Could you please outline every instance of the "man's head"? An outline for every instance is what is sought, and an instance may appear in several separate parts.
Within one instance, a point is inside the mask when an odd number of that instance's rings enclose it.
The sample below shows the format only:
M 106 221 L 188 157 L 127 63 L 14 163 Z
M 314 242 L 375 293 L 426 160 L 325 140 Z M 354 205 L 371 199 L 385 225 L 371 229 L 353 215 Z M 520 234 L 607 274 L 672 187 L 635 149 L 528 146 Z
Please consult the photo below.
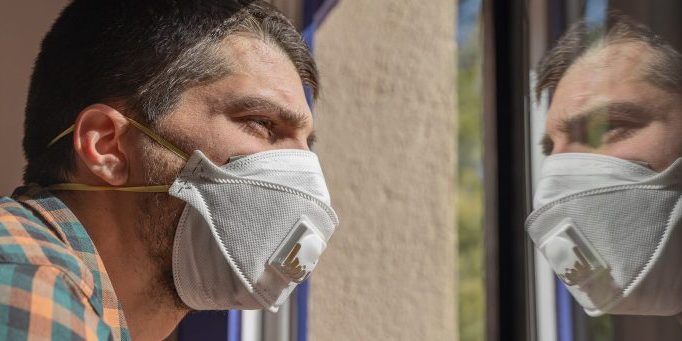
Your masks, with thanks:
M 647 28 L 619 15 L 612 15 L 606 28 L 591 28 L 583 22 L 573 25 L 540 64 L 538 70 L 537 97 L 546 90 L 552 98 L 547 118 L 546 133 L 543 143 L 545 153 L 583 152 L 604 154 L 645 163 L 656 170 L 663 170 L 682 154 L 682 140 L 679 133 L 682 129 L 682 56 L 670 46 Z
M 219 1 L 213 0 L 159 1 L 109 0 L 85 1 L 75 0 L 67 7 L 44 39 L 33 73 L 26 111 L 24 146 L 27 163 L 24 179 L 26 183 L 51 184 L 68 180 L 76 169 L 78 161 L 70 138 L 62 139 L 48 149 L 49 141 L 75 122 L 80 113 L 91 104 L 105 104 L 154 128 L 182 105 L 188 89 L 207 86 L 228 75 L 237 75 L 243 71 L 243 61 L 260 64 L 249 52 L 257 51 L 270 57 L 278 57 L 306 85 L 317 95 L 318 78 L 315 64 L 296 30 L 284 16 L 262 1 Z M 190 149 L 201 146 L 189 137 L 207 136 L 205 129 L 200 135 L 181 134 L 176 137 Z M 210 98 L 215 106 L 226 105 L 230 97 Z M 307 107 L 298 102 L 296 110 L 307 113 Z M 185 108 L 183 115 L 196 115 L 191 108 Z M 269 97 L 278 105 L 289 108 L 288 104 Z M 255 94 L 240 88 L 241 96 Z M 194 122 L 206 128 L 208 122 L 198 122 L 196 116 Z M 240 104 L 256 105 L 258 101 L 245 101 Z
M 315 63 L 300 36 L 284 16 L 263 1 L 193 0 L 182 1 L 168 0 L 75 0 L 64 11 L 45 38 L 33 74 L 26 113 L 24 146 L 28 162 L 24 182 L 45 185 L 67 182 L 113 187 L 171 184 L 184 165 L 183 160 L 133 127 L 127 118 L 134 118 L 187 153 L 200 149 L 214 164 L 224 165 L 230 157 L 274 149 L 308 149 L 314 140 L 312 118 L 303 87 L 308 86 L 315 98 L 318 91 L 318 77 Z M 129 254 L 144 254 L 132 264 L 142 273 L 151 274 L 156 284 L 146 286 L 150 296 L 165 304 L 174 298 L 180 309 L 186 309 L 173 289 L 171 258 L 175 228 L 185 203 L 166 194 L 99 192 L 93 193 L 73 192 L 60 194 L 62 199 L 85 208 L 80 216 L 100 251 L 114 250 L 112 262 L 128 260 L 110 245 L 119 242 Z M 99 212 L 110 214 L 108 223 L 116 230 L 95 231 Z M 48 146 L 51 140 L 73 124 L 73 133 Z

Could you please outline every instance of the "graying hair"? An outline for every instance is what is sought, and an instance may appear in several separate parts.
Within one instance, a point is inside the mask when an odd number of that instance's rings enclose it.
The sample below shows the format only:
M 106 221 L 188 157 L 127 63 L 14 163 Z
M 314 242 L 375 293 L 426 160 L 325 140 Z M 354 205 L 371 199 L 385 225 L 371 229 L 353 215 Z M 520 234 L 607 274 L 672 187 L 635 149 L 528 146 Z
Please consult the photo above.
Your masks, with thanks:
M 628 17 L 617 13 L 611 13 L 608 17 L 606 28 L 591 26 L 584 21 L 580 21 L 571 26 L 568 31 L 564 34 L 538 65 L 538 80 L 535 90 L 535 95 L 538 100 L 544 90 L 552 94 L 567 70 L 581 57 L 592 51 L 616 44 L 635 42 L 644 43 L 652 49 L 652 54 L 644 68 L 643 78 L 658 88 L 674 93 L 682 93 L 682 55 L 658 35 L 647 27 L 634 21 Z

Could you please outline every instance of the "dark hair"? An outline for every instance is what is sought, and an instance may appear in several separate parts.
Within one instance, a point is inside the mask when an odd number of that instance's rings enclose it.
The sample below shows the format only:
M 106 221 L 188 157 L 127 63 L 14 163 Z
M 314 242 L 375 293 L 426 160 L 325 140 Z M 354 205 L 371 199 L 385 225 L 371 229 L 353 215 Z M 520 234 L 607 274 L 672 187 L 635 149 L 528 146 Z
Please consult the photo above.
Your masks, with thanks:
M 273 7 L 263 1 L 227 0 L 75 0 L 66 7 L 45 37 L 35 64 L 27 100 L 23 146 L 27 162 L 23 182 L 46 185 L 65 181 L 73 169 L 75 157 L 70 139 L 64 138 L 47 149 L 49 141 L 73 124 L 79 112 L 89 105 L 97 103 L 122 104 L 126 113 L 152 126 L 165 114 L 171 111 L 184 91 L 191 87 L 212 82 L 224 76 L 229 64 L 216 53 L 219 45 L 228 35 L 239 33 L 251 34 L 278 46 L 292 61 L 304 85 L 312 89 L 314 99 L 318 93 L 318 75 L 315 63 L 307 47 L 290 21 Z
M 547 89 L 551 95 L 568 68 L 589 51 L 596 48 L 603 48 L 613 44 L 631 42 L 639 42 L 647 44 L 653 51 L 653 57 L 649 62 L 644 71 L 643 78 L 661 89 L 677 93 L 682 92 L 682 56 L 673 47 L 647 27 L 634 21 L 626 16 L 616 12 L 608 14 L 606 28 L 598 26 L 590 26 L 584 21 L 580 21 L 571 26 L 568 31 L 564 34 L 538 65 L 538 80 L 535 90 L 535 94 L 538 99 L 543 91 Z

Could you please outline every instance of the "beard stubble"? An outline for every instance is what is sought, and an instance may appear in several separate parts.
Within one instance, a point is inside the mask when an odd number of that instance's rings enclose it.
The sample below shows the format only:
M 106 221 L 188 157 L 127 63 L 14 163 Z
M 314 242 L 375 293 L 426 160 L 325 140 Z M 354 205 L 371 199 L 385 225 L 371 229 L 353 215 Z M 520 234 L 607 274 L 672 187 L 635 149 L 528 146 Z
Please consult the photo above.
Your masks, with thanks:
M 178 293 L 174 282 L 172 264 L 173 244 L 178 222 L 186 204 L 179 199 L 171 197 L 167 192 L 142 195 L 137 198 L 140 216 L 139 225 L 135 230 L 139 237 L 144 243 L 147 255 L 151 263 L 152 283 L 148 288 L 149 297 L 155 305 L 187 312 L 191 309 L 183 302 Z M 144 165 L 144 175 L 147 184 L 153 185 L 162 184 L 171 184 L 184 165 L 183 161 L 161 147 L 156 146 L 150 141 L 143 148 L 146 161 Z

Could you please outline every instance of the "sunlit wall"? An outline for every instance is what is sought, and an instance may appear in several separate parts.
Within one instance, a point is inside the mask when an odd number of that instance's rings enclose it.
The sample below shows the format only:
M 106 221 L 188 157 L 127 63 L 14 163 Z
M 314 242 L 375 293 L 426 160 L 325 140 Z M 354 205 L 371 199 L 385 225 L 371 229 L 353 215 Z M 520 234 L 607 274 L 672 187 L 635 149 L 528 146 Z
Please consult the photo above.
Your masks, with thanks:
M 455 162 L 456 145 L 455 66 L 455 1 L 386 0 L 356 1 L 341 1 L 317 32 L 316 55 L 322 75 L 322 97 L 316 109 L 320 140 L 316 149 L 323 161 L 334 204 L 341 218 L 341 224 L 312 279 L 311 318 L 311 340 L 454 340 L 456 336 L 456 303 Z

